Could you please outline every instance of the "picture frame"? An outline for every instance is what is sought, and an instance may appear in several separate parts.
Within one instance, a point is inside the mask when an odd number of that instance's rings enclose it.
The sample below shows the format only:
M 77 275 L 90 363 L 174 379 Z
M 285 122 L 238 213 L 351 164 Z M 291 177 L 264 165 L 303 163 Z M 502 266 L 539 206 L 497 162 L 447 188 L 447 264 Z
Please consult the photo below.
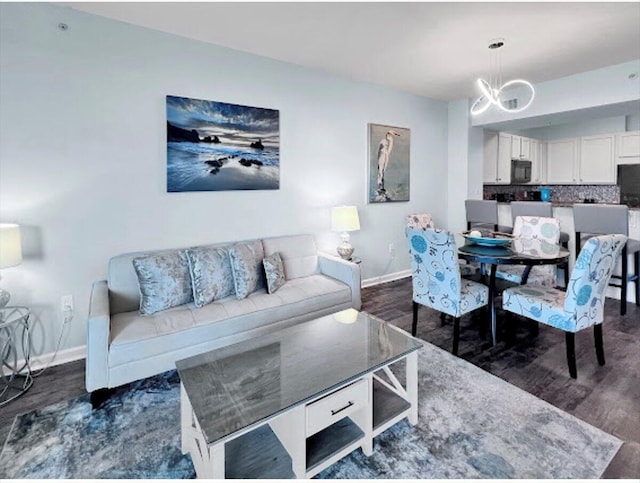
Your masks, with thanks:
M 279 110 L 167 95 L 166 100 L 167 132 L 167 192 L 254 190 L 278 190 L 280 182 Z
M 410 142 L 411 136 L 410 129 L 382 124 L 368 123 L 368 203 L 406 202 L 410 201 Z

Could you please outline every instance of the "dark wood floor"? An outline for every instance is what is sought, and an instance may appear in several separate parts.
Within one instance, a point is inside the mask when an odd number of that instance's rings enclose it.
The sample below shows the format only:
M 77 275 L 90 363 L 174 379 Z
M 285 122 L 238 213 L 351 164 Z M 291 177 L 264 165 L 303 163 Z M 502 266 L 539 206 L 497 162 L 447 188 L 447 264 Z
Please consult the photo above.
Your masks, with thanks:
M 592 331 L 587 330 L 577 333 L 576 350 L 578 369 L 578 380 L 570 379 L 566 363 L 563 332 L 540 325 L 538 336 L 532 334 L 532 325 L 525 319 L 514 317 L 499 325 L 499 342 L 495 348 L 490 346 L 488 333 L 480 335 L 486 323 L 485 316 L 480 312 L 462 318 L 459 353 L 460 357 L 591 424 L 622 439 L 625 443 L 604 474 L 605 478 L 640 478 L 640 308 L 629 303 L 626 317 L 619 317 L 617 300 L 607 300 L 604 339 L 607 364 L 602 367 L 597 364 Z M 84 360 L 51 368 L 38 378 L 28 393 L 0 409 L 0 441 L 6 440 L 15 415 L 84 394 Z M 411 281 L 407 279 L 363 289 L 363 309 L 410 332 L 412 318 Z M 420 310 L 417 336 L 440 347 L 450 350 L 452 341 L 452 325 L 449 321 L 442 327 L 438 313 L 422 306 Z M 505 324 L 516 328 L 514 338 L 509 342 L 505 342 Z M 499 320 L 505 320 L 501 311 Z

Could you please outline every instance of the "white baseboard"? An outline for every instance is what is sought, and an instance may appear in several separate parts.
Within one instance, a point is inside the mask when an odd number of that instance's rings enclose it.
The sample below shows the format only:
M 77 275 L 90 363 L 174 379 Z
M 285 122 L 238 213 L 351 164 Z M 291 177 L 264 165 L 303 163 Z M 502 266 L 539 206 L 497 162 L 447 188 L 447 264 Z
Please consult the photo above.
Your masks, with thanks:
M 59 351 L 53 360 L 54 352 L 32 357 L 30 361 L 31 372 L 40 370 L 48 366 L 50 367 L 60 365 L 66 363 L 75 361 L 86 358 L 86 345 L 70 348 Z M 22 367 L 24 364 L 24 360 L 18 361 L 18 367 Z M 7 374 L 6 368 L 3 368 L 2 373 Z
M 384 283 L 392 281 L 397 280 L 411 276 L 411 269 L 407 269 L 402 271 L 401 271 L 367 279 L 362 281 L 362 288 L 365 288 Z

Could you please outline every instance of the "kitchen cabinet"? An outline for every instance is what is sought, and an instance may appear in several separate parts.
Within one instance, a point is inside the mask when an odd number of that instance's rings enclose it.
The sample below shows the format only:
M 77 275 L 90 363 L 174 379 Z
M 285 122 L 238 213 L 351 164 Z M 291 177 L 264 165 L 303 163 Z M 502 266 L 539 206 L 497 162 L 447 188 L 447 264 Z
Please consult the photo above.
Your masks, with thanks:
M 618 158 L 640 157 L 640 131 L 628 131 L 630 132 L 621 133 L 617 135 L 618 147 Z
M 577 138 L 554 140 L 546 142 L 546 183 L 551 184 L 573 184 L 577 182 L 576 171 L 576 167 L 578 159 L 578 150 L 579 146 Z
M 530 159 L 532 166 L 531 180 L 529 184 L 542 184 L 546 182 L 544 177 L 543 168 L 543 158 L 541 154 L 541 143 L 537 140 L 532 139 L 529 141 L 530 145 Z
M 608 135 L 586 136 L 580 138 L 580 152 L 577 175 L 576 174 L 577 182 L 581 184 L 614 184 L 616 176 L 615 165 L 615 135 L 610 134 Z
M 519 136 L 513 135 L 507 135 L 511 137 L 511 159 L 527 160 L 531 160 L 531 139 Z
M 511 140 L 510 135 L 502 133 L 498 133 L 490 131 L 485 131 L 484 136 L 483 182 L 486 184 L 509 184 L 511 172 Z

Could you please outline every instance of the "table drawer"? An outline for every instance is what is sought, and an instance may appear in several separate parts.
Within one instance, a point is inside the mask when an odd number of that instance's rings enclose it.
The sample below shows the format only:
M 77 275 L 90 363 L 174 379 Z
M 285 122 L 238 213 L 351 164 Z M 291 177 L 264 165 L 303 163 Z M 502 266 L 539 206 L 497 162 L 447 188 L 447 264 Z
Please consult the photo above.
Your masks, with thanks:
M 368 381 L 363 379 L 330 394 L 315 402 L 309 404 L 306 408 L 306 416 L 307 436 L 310 436 L 351 414 L 366 407 L 369 398 Z

